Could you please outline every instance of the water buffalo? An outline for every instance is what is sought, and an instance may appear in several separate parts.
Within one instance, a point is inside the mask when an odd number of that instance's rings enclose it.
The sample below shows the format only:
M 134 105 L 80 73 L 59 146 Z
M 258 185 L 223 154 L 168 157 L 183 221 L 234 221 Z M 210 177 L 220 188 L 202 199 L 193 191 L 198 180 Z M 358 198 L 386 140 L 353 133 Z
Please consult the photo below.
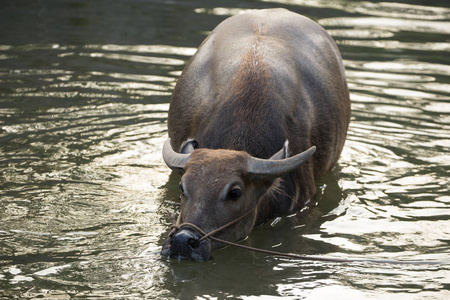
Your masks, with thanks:
M 222 243 L 209 239 L 201 239 L 202 235 L 236 220 L 226 228 L 215 233 L 215 237 L 230 241 L 245 239 L 255 225 L 261 224 L 274 217 L 294 213 L 305 207 L 315 196 L 315 178 L 328 171 L 336 164 L 343 147 L 350 118 L 350 100 L 341 57 L 334 42 L 324 29 L 310 19 L 284 9 L 268 9 L 248 12 L 228 18 L 217 26 L 204 41 L 186 66 L 176 85 L 170 103 L 168 122 L 169 138 L 163 146 L 163 159 L 170 168 L 181 171 L 181 210 L 178 223 L 194 224 L 174 229 L 162 248 L 161 255 L 183 259 L 208 260 L 212 249 L 222 247 Z

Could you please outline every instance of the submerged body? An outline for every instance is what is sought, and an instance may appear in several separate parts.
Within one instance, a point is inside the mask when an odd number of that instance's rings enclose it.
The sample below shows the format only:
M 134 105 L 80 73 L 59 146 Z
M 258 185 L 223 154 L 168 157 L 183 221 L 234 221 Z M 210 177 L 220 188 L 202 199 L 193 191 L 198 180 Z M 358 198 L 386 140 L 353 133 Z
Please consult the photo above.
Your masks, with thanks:
M 207 233 L 252 210 L 247 217 L 217 235 L 224 239 L 234 241 L 245 238 L 254 226 L 262 223 L 273 217 L 295 212 L 303 208 L 315 195 L 314 179 L 331 169 L 336 164 L 343 147 L 350 118 L 350 101 L 341 57 L 334 42 L 324 29 L 309 19 L 283 9 L 270 9 L 250 12 L 232 17 L 219 24 L 205 40 L 185 68 L 176 85 L 170 104 L 168 124 L 170 143 L 169 147 L 181 151 L 184 158 L 171 159 L 165 150 L 164 158 L 169 167 L 180 169 L 184 172 L 180 185 L 183 190 L 180 219 L 182 223 L 193 223 Z M 173 234 L 163 246 L 162 254 L 197 259 L 209 259 L 209 250 L 223 245 L 204 240 L 199 246 L 191 242 L 199 239 L 198 232 L 186 227 Z M 290 158 L 289 167 L 277 172 L 267 171 L 267 165 L 254 168 L 254 157 L 277 164 Z M 313 146 L 317 147 L 315 154 L 308 161 L 308 156 L 294 161 L 297 154 Z

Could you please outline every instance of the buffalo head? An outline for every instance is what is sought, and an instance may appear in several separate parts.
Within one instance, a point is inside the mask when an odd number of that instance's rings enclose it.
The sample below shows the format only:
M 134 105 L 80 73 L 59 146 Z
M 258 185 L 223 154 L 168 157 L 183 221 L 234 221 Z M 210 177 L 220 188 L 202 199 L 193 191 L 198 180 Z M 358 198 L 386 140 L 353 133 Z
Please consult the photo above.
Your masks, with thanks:
M 244 239 L 250 232 L 256 221 L 260 199 L 266 194 L 275 188 L 281 176 L 291 172 L 311 157 L 315 151 L 314 146 L 304 152 L 288 158 L 288 143 L 278 152 L 269 159 L 261 159 L 250 156 L 247 152 L 230 150 L 195 149 L 197 144 L 194 140 L 188 140 L 182 147 L 180 153 L 173 151 L 169 138 L 165 143 L 163 149 L 163 159 L 169 167 L 183 173 L 180 184 L 181 196 L 181 210 L 178 223 L 191 223 L 207 233 L 233 221 L 245 214 L 246 216 L 237 222 L 216 234 L 215 237 L 232 242 Z M 210 258 L 210 250 L 224 246 L 219 242 L 206 239 L 201 240 L 201 235 L 198 231 L 188 227 L 175 232 L 163 243 L 161 255 L 182 259 L 206 260 Z

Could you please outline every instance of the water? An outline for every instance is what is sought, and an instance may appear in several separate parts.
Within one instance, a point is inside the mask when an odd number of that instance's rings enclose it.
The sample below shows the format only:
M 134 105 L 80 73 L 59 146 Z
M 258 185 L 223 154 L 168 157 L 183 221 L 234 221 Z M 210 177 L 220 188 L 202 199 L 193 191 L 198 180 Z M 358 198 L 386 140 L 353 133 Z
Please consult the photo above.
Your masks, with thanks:
M 0 298 L 175 299 L 271 298 L 304 299 L 358 299 L 367 298 L 420 299 L 447 299 L 450 295 L 450 199 L 448 173 L 450 161 L 450 10 L 447 1 L 421 1 L 387 2 L 306 0 L 238 1 L 1 1 L 0 10 Z M 178 176 L 171 174 L 160 158 L 161 147 L 167 135 L 166 119 L 170 94 L 184 65 L 208 32 L 226 17 L 249 9 L 281 6 L 307 15 L 326 28 L 337 41 L 345 63 L 351 95 L 353 113 L 347 141 L 338 167 L 317 182 L 319 206 L 307 218 L 283 217 L 256 228 L 244 244 L 274 250 L 330 257 L 427 261 L 440 263 L 401 265 L 389 264 L 310 262 L 252 253 L 233 248 L 213 251 L 213 260 L 202 263 L 168 260 L 158 255 L 171 223 L 170 215 L 178 211 Z

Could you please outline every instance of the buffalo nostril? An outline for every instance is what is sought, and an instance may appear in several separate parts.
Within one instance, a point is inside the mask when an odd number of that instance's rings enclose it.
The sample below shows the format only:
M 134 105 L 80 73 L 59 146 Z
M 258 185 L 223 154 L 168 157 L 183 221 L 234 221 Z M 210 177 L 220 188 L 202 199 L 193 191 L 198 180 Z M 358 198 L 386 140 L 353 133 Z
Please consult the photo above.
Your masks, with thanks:
M 201 235 L 194 231 L 189 229 L 181 229 L 165 242 L 162 251 L 162 255 L 181 260 L 182 259 L 204 260 L 208 260 L 210 257 L 211 244 L 206 240 L 203 239 Z
M 199 240 L 197 239 L 192 239 L 192 238 L 188 240 L 188 243 L 193 249 L 198 248 L 199 244 Z

